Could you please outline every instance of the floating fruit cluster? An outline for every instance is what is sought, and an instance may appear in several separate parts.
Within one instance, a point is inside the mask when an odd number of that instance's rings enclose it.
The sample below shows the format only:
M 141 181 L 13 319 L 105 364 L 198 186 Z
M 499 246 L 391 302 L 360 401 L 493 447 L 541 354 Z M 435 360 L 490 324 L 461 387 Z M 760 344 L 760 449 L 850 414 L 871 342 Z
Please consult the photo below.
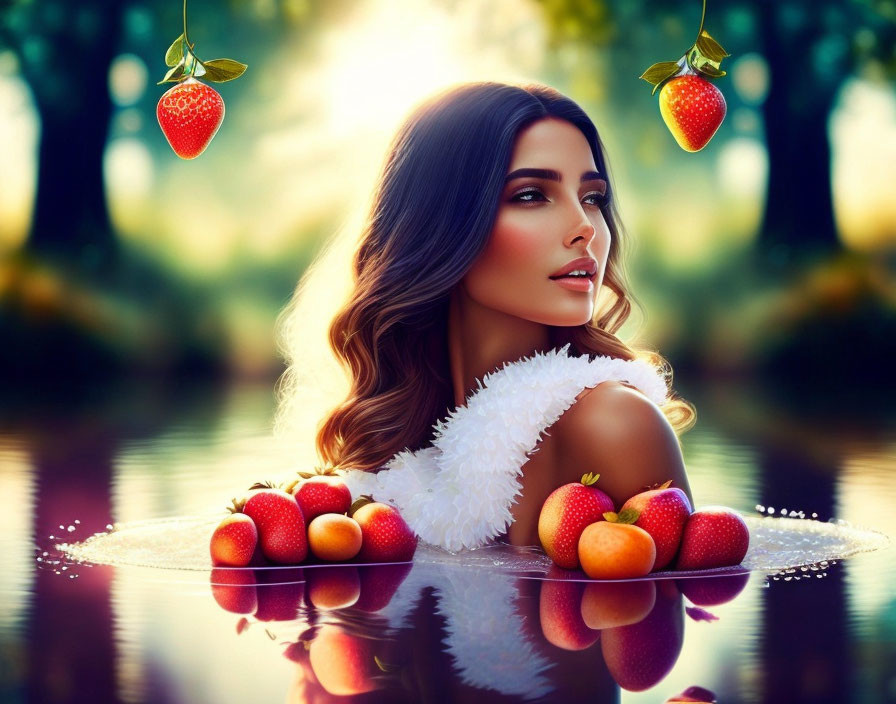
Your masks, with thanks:
M 211 558 L 214 566 L 243 567 L 268 562 L 283 565 L 299 565 L 310 555 L 323 562 L 402 562 L 411 560 L 416 549 L 417 537 L 394 507 L 362 496 L 353 502 L 349 489 L 337 475 L 301 473 L 299 479 L 284 487 L 262 484 L 253 485 L 245 498 L 233 501 L 232 514 L 223 520 L 213 532 L 210 543 Z
M 739 514 L 724 507 L 706 507 L 694 512 L 686 495 L 681 489 L 671 487 L 671 481 L 629 498 L 617 514 L 610 496 L 594 486 L 599 476 L 590 473 L 583 476 L 580 482 L 563 485 L 550 494 L 544 503 L 539 517 L 538 532 L 543 548 L 555 564 L 566 569 L 581 568 L 589 577 L 597 579 L 622 579 L 640 577 L 672 565 L 678 570 L 710 569 L 738 565 L 746 554 L 749 544 L 749 530 Z

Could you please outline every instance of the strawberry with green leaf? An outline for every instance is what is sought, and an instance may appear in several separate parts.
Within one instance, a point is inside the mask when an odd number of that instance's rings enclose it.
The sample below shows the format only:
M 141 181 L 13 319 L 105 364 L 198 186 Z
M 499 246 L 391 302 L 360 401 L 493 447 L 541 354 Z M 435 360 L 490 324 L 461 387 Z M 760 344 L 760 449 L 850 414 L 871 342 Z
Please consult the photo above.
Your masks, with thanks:
M 703 28 L 706 4 L 704 0 L 702 17 L 695 44 L 677 61 L 660 62 L 652 65 L 639 77 L 654 85 L 653 93 L 661 88 L 659 101 L 661 114 L 668 128 L 681 148 L 690 152 L 700 151 L 711 140 L 723 121 L 727 111 L 727 107 L 723 93 L 709 81 L 727 75 L 720 68 L 721 61 L 730 55 Z
M 218 92 L 199 79 L 214 82 L 224 82 L 239 78 L 247 68 L 245 64 L 229 59 L 216 59 L 203 62 L 193 52 L 194 44 L 189 41 L 187 30 L 186 0 L 184 0 L 184 31 L 171 45 L 166 53 L 165 60 L 170 69 L 159 84 L 170 82 L 177 84 L 162 95 L 157 105 L 157 118 L 162 130 L 175 153 L 183 159 L 194 159 L 204 151 L 222 124 L 225 111 L 224 101 Z

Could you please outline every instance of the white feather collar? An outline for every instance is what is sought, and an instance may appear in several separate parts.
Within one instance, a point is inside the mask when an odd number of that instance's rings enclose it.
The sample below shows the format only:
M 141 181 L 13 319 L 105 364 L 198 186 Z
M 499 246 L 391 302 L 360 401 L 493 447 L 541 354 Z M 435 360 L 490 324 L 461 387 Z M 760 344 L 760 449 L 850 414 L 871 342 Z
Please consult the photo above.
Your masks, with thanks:
M 612 379 L 633 385 L 659 406 L 666 401 L 667 386 L 661 371 L 643 360 L 624 360 L 601 356 L 590 358 L 568 356 L 569 343 L 562 348 L 520 359 L 486 375 L 464 405 L 449 413 L 448 419 L 435 423 L 433 445 L 419 450 L 398 452 L 379 472 L 347 471 L 344 478 L 353 496 L 364 494 L 397 507 L 412 529 L 426 542 L 452 551 L 480 547 L 503 533 L 512 521 L 510 509 L 521 489 L 519 480 L 524 465 L 546 429 L 555 423 L 572 404 L 581 391 Z

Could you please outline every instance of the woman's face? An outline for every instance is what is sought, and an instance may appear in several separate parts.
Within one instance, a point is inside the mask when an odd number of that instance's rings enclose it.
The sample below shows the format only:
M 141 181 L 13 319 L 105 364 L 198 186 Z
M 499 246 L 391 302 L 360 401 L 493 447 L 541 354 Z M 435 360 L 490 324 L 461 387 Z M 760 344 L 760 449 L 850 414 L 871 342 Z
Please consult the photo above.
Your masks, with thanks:
M 488 244 L 460 283 L 467 295 L 480 305 L 535 322 L 555 326 L 575 326 L 587 323 L 593 316 L 596 297 L 602 283 L 611 237 L 602 210 L 607 192 L 606 174 L 598 174 L 589 145 L 583 134 L 572 124 L 556 118 L 544 118 L 527 127 L 517 137 L 497 216 Z M 579 259 L 590 260 L 574 264 L 574 270 L 587 273 L 585 277 L 557 277 L 569 269 L 569 265 Z

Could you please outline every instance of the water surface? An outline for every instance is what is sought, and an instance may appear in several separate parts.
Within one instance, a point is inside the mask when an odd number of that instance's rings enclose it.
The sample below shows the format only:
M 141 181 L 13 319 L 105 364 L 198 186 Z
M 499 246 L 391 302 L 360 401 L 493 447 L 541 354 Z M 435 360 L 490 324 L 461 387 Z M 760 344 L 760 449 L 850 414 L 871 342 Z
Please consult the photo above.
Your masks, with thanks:
M 144 388 L 82 404 L 3 411 L 0 438 L 0 485 L 7 507 L 0 515 L 0 546 L 7 568 L 0 573 L 0 691 L 3 701 L 90 702 L 592 701 L 663 702 L 693 686 L 712 692 L 719 702 L 896 702 L 896 560 L 892 547 L 817 568 L 769 577 L 759 573 L 724 580 L 659 580 L 612 589 L 487 569 L 462 569 L 422 564 L 404 568 L 321 568 L 258 572 L 237 585 L 226 573 L 54 565 L 36 559 L 53 540 L 86 537 L 111 523 L 216 512 L 255 479 L 286 477 L 293 469 L 289 452 L 269 440 L 273 402 L 269 385 L 167 392 Z M 685 394 L 700 411 L 698 426 L 682 438 L 696 504 L 723 504 L 745 512 L 800 511 L 824 521 L 834 517 L 896 536 L 896 432 L 882 421 L 814 418 L 714 384 Z

